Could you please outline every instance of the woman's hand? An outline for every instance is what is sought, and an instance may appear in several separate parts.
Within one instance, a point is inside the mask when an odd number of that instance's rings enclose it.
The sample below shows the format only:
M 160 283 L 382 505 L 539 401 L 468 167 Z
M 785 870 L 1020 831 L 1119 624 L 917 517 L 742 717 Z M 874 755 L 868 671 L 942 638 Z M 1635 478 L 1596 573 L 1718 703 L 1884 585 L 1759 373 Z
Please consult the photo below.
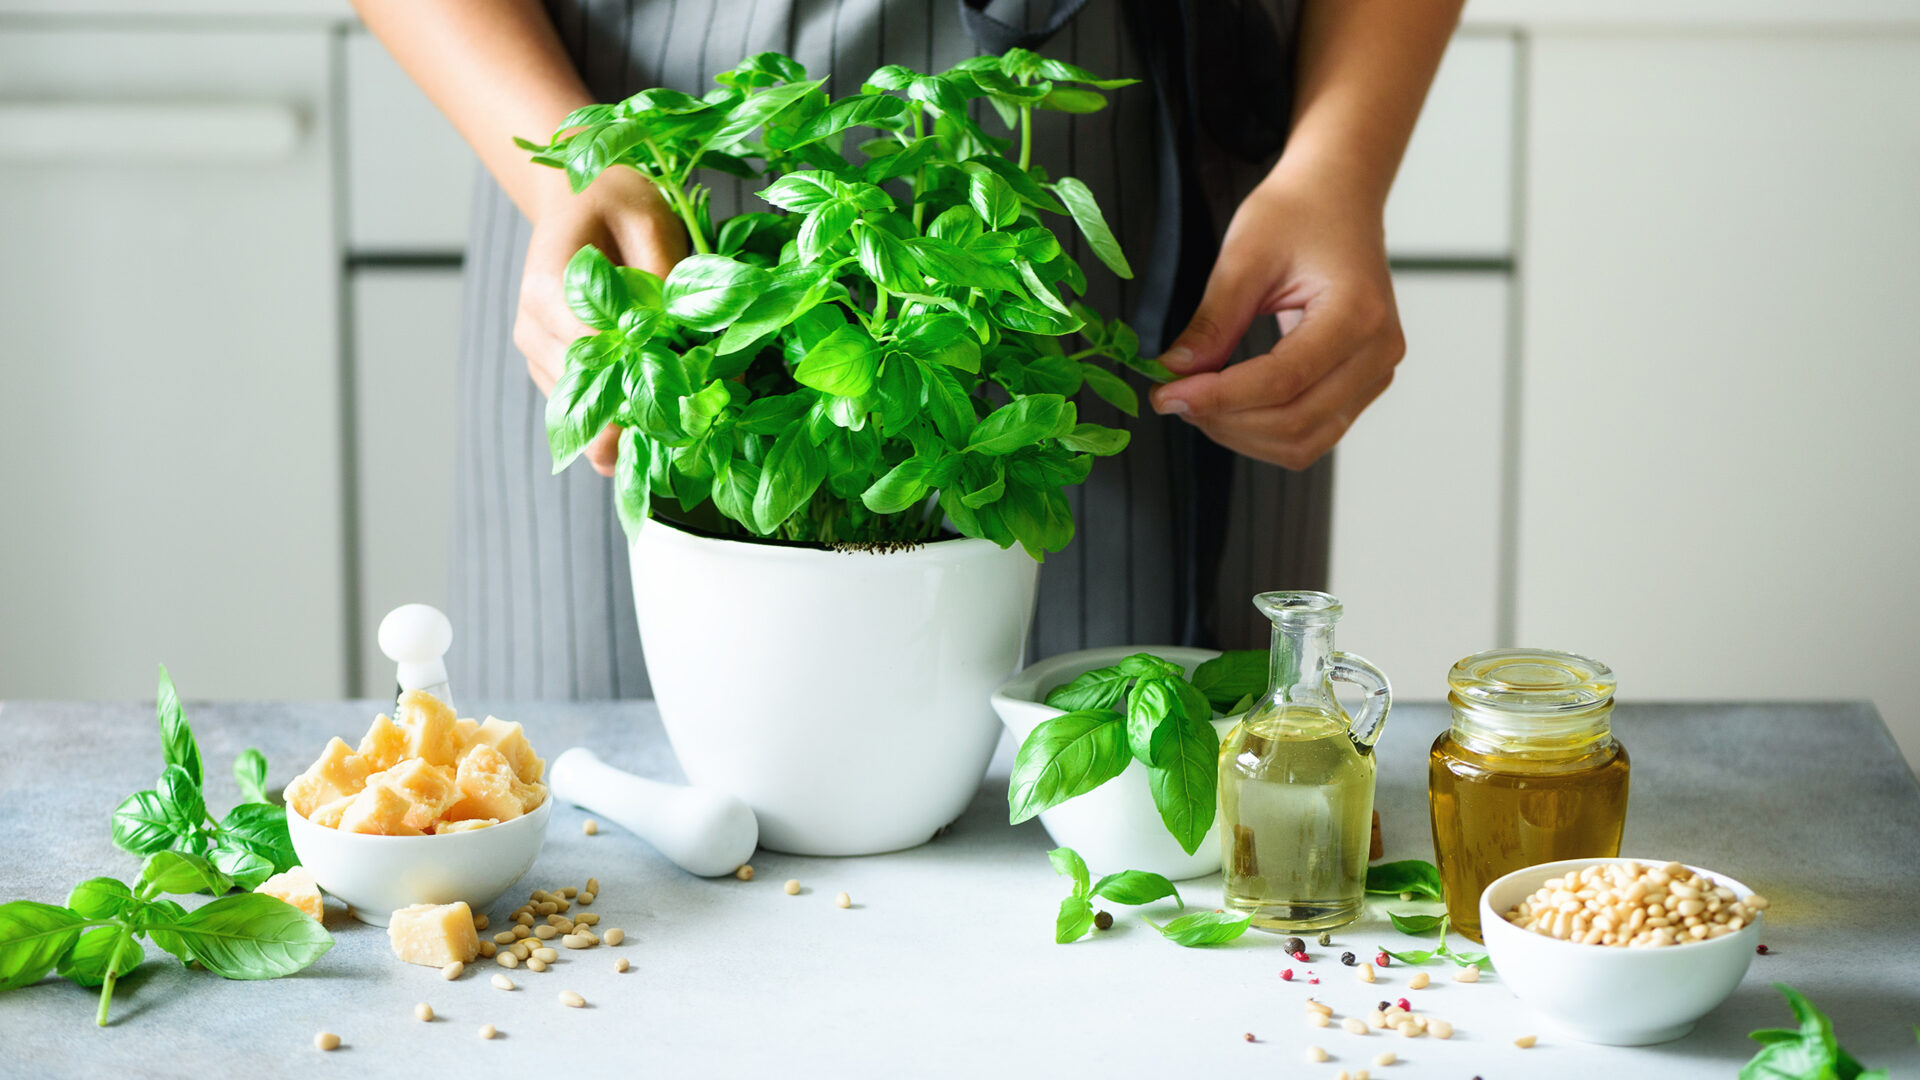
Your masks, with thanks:
M 1332 179 L 1288 175 L 1282 168 L 1251 193 L 1234 214 L 1196 315 L 1160 360 L 1182 378 L 1154 389 L 1150 399 L 1157 412 L 1182 416 L 1220 444 L 1249 457 L 1293 469 L 1305 469 L 1334 446 L 1362 411 L 1387 388 L 1405 349 L 1389 274 L 1379 202 L 1365 196 L 1347 195 L 1348 186 Z M 1229 367 L 1225 364 L 1255 317 L 1277 315 L 1284 337 L 1272 351 Z
M 529 373 L 542 392 L 548 395 L 564 371 L 566 350 L 576 338 L 591 332 L 571 313 L 564 296 L 564 270 L 575 253 L 591 243 L 618 265 L 638 266 L 663 278 L 689 252 L 685 228 L 650 181 L 631 169 L 619 168 L 604 172 L 587 190 L 575 196 L 562 187 L 545 201 L 535 220 L 527 254 L 512 339 L 526 357 Z M 588 445 L 584 455 L 602 476 L 612 476 L 616 459 L 619 429 L 611 424 Z

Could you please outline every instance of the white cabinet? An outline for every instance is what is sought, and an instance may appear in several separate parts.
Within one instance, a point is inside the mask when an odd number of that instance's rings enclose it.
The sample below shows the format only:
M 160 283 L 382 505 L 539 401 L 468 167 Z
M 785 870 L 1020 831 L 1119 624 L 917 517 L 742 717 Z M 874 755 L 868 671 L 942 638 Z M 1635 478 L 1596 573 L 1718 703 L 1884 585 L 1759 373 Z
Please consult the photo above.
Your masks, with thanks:
M 1519 45 L 1513 36 L 1465 32 L 1453 40 L 1432 85 L 1386 208 L 1386 234 L 1390 253 L 1399 258 L 1454 260 L 1504 259 L 1512 253 L 1514 143 Z
M 1920 38 L 1882 35 L 1678 36 L 1541 36 L 1531 50 L 1523 356 L 1524 360 L 1517 624 L 1522 641 L 1589 652 L 1617 668 L 1623 698 L 1873 698 L 1913 761 L 1920 762 L 1920 710 L 1911 688 L 1913 642 L 1920 639 L 1920 379 L 1920 200 Z
M 1345 603 L 1339 641 L 1384 669 L 1403 700 L 1444 697 L 1446 672 L 1457 658 L 1497 645 L 1504 402 L 1507 378 L 1506 341 L 1510 284 L 1504 275 L 1488 273 L 1400 273 L 1394 281 L 1408 348 L 1391 388 L 1362 415 L 1340 444 L 1334 468 L 1335 491 L 1330 573 L 1331 591 Z
M 0 467 L 0 697 L 131 698 L 153 695 L 155 662 L 167 662 L 188 696 L 335 697 L 344 685 L 342 458 L 328 89 L 329 34 L 313 31 L 23 29 L 0 30 L 0 102 L 20 131 L 74 106 L 119 119 L 72 129 L 27 151 L 0 144 Z M 292 117 L 292 137 L 236 155 L 229 125 L 264 116 Z M 173 119 L 169 146 L 129 159 L 118 148 L 156 107 Z
M 384 613 L 404 602 L 426 602 L 445 609 L 448 546 L 452 524 L 453 392 L 461 286 L 458 270 L 360 270 L 351 284 L 354 347 L 357 504 L 361 674 L 357 695 L 383 697 L 393 692 L 394 667 L 378 650 L 374 631 Z
M 376 40 L 362 29 L 344 36 L 346 160 L 349 246 L 357 252 L 460 252 L 465 246 L 470 201 L 478 164 L 457 132 Z M 538 139 L 548 133 L 534 131 L 527 136 Z

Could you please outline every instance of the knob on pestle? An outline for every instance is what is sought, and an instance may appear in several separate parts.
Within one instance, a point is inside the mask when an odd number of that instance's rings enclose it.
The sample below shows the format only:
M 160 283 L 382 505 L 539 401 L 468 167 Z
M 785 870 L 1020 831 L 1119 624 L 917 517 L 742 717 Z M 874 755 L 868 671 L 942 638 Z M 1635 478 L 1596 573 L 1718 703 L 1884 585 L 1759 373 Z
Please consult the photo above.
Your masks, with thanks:
M 396 664 L 396 680 L 399 691 L 423 690 L 452 708 L 453 704 L 444 657 L 451 645 L 452 629 L 448 617 L 436 608 L 422 603 L 409 603 L 393 609 L 383 619 L 378 629 L 377 640 L 382 652 Z
M 602 815 L 641 837 L 676 864 L 696 876 L 715 877 L 733 873 L 740 865 L 749 861 L 758 843 L 757 820 L 748 804 L 733 795 L 709 789 L 676 786 L 646 779 L 609 766 L 590 750 L 577 747 L 564 751 L 551 765 L 548 778 L 553 796 Z

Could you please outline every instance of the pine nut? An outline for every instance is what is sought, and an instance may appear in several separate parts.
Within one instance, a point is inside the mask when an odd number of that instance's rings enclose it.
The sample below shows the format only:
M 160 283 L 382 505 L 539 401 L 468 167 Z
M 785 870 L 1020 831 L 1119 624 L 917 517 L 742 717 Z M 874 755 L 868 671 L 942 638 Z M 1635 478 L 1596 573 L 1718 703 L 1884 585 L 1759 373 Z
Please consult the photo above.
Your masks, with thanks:
M 490 940 L 483 940 L 479 945 L 479 953 L 480 957 L 489 959 L 493 958 L 497 950 L 496 944 Z
M 579 895 L 580 890 L 573 886 L 567 886 L 559 890 L 559 894 L 561 898 L 570 900 Z
M 549 900 L 547 901 L 542 901 L 535 905 L 534 912 L 537 915 L 551 915 L 561 910 L 557 902 Z
M 1314 1011 L 1307 1014 L 1308 1022 L 1310 1026 L 1322 1028 L 1329 1026 L 1331 1022 L 1329 1014 Z
M 558 951 L 550 947 L 544 947 L 532 950 L 532 956 L 544 962 L 551 963 L 557 960 L 558 956 Z
M 1434 1038 L 1444 1040 L 1450 1039 L 1454 1033 L 1450 1022 L 1438 1019 L 1428 1019 L 1428 1031 Z
M 599 894 L 601 890 L 600 884 L 597 878 L 589 877 L 583 891 Z
M 511 933 L 514 940 L 527 938 L 532 932 L 528 925 L 523 924 L 516 926 Z
M 1310 1045 L 1305 1050 L 1306 1061 L 1318 1063 L 1329 1060 L 1329 1055 L 1324 1049 L 1318 1046 Z
M 578 934 L 564 936 L 560 939 L 562 946 L 571 949 L 582 949 L 590 947 L 594 943 Z
M 484 913 L 474 915 L 474 925 L 476 932 L 485 931 L 488 927 L 490 923 L 489 917 Z
M 1372 1064 L 1379 1067 L 1391 1066 L 1397 1062 L 1397 1055 L 1391 1051 L 1387 1051 L 1376 1056 L 1373 1060 Z
M 745 881 L 749 881 L 753 879 L 754 873 L 754 868 L 748 864 L 743 864 L 736 870 L 735 875 L 738 880 Z
M 317 1049 L 323 1051 L 331 1051 L 337 1048 L 341 1041 L 339 1036 L 333 1033 L 324 1031 L 314 1035 L 314 1044 Z
M 556 911 L 563 913 L 568 912 L 573 905 L 572 902 L 565 899 L 560 899 L 553 902 Z
M 1422 1025 L 1410 1019 L 1402 1021 L 1394 1027 L 1403 1037 L 1410 1038 L 1417 1037 L 1422 1034 Z
M 593 926 L 598 924 L 602 917 L 596 913 L 581 913 L 573 917 L 573 922 L 576 927 L 581 926 Z
M 574 921 L 566 915 L 554 914 L 546 917 L 546 924 L 558 928 L 562 928 L 566 930 L 570 930 Z
M 527 960 L 526 965 L 529 969 L 535 972 L 545 972 L 548 968 L 548 964 L 544 961 L 536 957 Z
M 516 940 L 516 935 L 511 931 L 503 931 L 493 935 L 492 941 L 497 944 L 509 944 Z
M 1342 1027 L 1350 1033 L 1357 1035 L 1365 1035 L 1369 1033 L 1369 1029 L 1366 1023 L 1356 1017 L 1347 1017 L 1342 1022 Z
M 1397 1026 L 1400 1021 L 1406 1018 L 1410 1014 L 1407 1010 L 1400 1008 L 1397 1004 L 1386 1009 L 1383 1013 L 1387 1026 Z
M 836 894 L 835 903 L 838 908 L 845 909 L 850 908 L 852 904 L 850 896 L 847 892 L 842 891 Z
M 511 991 L 515 989 L 515 985 L 512 980 L 503 974 L 496 973 L 492 976 L 491 981 L 492 985 L 496 988 L 505 991 Z
M 801 890 L 800 882 L 796 879 L 790 879 L 785 882 L 784 890 L 787 895 L 798 895 Z
M 573 991 L 562 991 L 558 996 L 559 1003 L 572 1008 L 583 1008 L 586 1003 L 584 998 L 579 994 Z
M 1317 1012 L 1330 1017 L 1333 1011 L 1331 1006 L 1319 1001 L 1312 999 L 1308 999 L 1306 1003 L 1306 1008 L 1311 1011 Z
M 1426 988 L 1429 984 L 1430 979 L 1428 973 L 1424 972 L 1416 972 L 1409 980 L 1407 985 L 1409 989 L 1421 989 Z
M 531 945 L 524 941 L 518 941 L 509 947 L 509 951 L 514 957 L 523 962 L 527 960 L 531 954 Z
M 414 1015 L 416 1019 L 422 1022 L 431 1022 L 434 1018 L 434 1012 L 430 1004 L 423 1002 L 416 1004 L 414 1011 Z
M 1350 1075 L 1347 1070 L 1340 1070 L 1335 1076 L 1334 1080 L 1350 1080 Z
M 496 958 L 496 963 L 501 967 L 510 969 L 518 967 L 520 962 L 519 958 L 513 952 L 509 951 L 498 954 Z
M 534 928 L 533 933 L 539 940 L 552 940 L 559 932 L 555 926 L 551 925 L 542 925 Z
M 605 933 L 603 941 L 610 946 L 619 946 L 624 942 L 625 936 L 624 931 L 620 928 L 609 928 Z
M 1374 969 L 1371 964 L 1361 964 L 1357 971 L 1357 975 L 1360 981 L 1367 983 L 1372 983 L 1376 981 L 1376 977 Z
M 1533 1047 L 1537 1041 L 1536 1035 L 1525 1035 L 1513 1040 L 1513 1044 L 1518 1048 L 1524 1049 Z
M 1365 1018 L 1367 1024 L 1374 1028 L 1385 1029 L 1389 1026 L 1388 1020 L 1382 1011 L 1376 1009 L 1370 1011 Z
M 1454 975 L 1454 981 L 1461 983 L 1477 983 L 1480 978 L 1480 970 L 1478 966 L 1469 966 L 1462 969 Z
M 496 1037 L 497 1030 L 493 1024 L 487 1024 L 480 1027 L 478 1033 L 480 1038 L 484 1040 L 490 1040 Z
M 442 977 L 448 981 L 457 980 L 465 970 L 465 964 L 460 961 L 454 961 L 444 966 L 441 970 Z
M 513 921 L 516 925 L 523 926 L 530 926 L 534 925 L 536 918 L 535 914 L 530 911 L 524 911 L 514 917 Z
M 615 972 L 624 973 L 628 971 L 630 967 L 629 959 L 620 956 L 615 963 Z
M 579 894 L 577 902 L 581 905 L 591 905 L 596 898 L 597 894 L 590 892 L 583 892 Z

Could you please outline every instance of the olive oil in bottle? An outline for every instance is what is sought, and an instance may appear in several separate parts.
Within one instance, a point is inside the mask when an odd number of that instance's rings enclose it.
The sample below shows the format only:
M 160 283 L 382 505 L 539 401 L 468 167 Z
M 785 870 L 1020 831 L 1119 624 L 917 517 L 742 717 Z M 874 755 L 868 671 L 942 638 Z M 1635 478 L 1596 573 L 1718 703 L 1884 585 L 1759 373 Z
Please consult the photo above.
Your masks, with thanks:
M 1391 701 L 1387 678 L 1362 659 L 1332 650 L 1333 626 L 1342 611 L 1338 600 L 1321 592 L 1262 593 L 1254 602 L 1274 623 L 1270 688 L 1221 743 L 1218 783 L 1227 907 L 1249 913 L 1257 929 L 1292 932 L 1327 929 L 1350 923 L 1361 911 L 1370 838 L 1376 764 L 1372 752 Z M 1366 690 L 1362 734 L 1332 694 L 1331 681 L 1353 682 Z

